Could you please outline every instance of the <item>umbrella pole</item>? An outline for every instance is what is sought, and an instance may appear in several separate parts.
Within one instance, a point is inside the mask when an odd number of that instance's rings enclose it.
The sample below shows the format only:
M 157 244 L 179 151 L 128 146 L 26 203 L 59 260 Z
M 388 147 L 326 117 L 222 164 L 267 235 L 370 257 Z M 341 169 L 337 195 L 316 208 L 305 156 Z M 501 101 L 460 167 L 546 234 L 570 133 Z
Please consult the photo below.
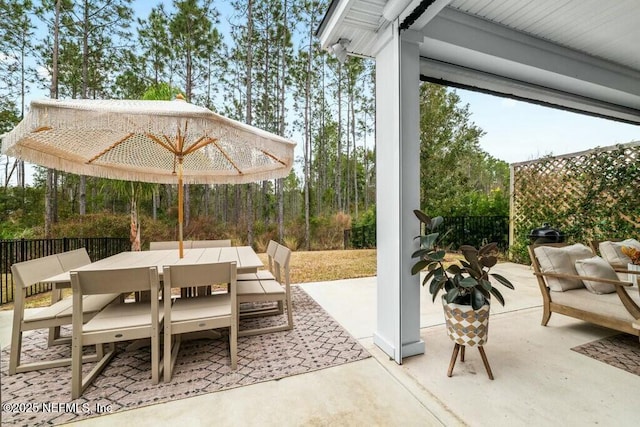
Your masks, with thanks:
M 184 256 L 183 249 L 183 180 L 182 159 L 179 159 L 178 170 L 178 229 L 179 237 L 178 235 L 179 245 L 179 257 L 181 260 Z

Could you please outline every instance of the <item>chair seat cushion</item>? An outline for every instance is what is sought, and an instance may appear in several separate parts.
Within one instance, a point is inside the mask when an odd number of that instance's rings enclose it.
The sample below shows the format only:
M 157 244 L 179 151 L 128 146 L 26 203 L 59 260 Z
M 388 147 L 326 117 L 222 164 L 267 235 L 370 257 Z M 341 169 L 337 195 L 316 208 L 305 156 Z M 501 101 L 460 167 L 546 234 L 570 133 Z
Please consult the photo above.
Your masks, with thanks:
M 104 330 L 143 327 L 151 324 L 151 310 L 149 302 L 138 302 L 134 303 L 121 303 L 109 305 L 83 326 L 84 333 L 91 332 L 98 332 Z M 163 318 L 164 314 L 161 309 L 159 313 L 160 320 Z
M 203 318 L 222 317 L 226 317 L 231 315 L 231 300 L 229 294 L 215 294 L 211 296 L 187 298 L 178 298 L 173 304 L 171 308 L 171 322 L 173 323 Z
M 265 280 L 275 280 L 275 276 L 271 272 L 267 270 L 259 270 L 255 273 L 245 273 L 237 275 L 237 281 L 244 281 Z
M 552 292 L 551 295 L 552 302 L 583 310 L 588 312 L 595 313 L 614 319 L 620 320 L 626 322 L 633 322 L 634 318 L 626 309 L 622 303 L 617 293 L 595 295 L 585 288 L 564 292 Z M 625 290 L 636 304 L 640 304 L 640 295 L 637 287 L 630 287 Z

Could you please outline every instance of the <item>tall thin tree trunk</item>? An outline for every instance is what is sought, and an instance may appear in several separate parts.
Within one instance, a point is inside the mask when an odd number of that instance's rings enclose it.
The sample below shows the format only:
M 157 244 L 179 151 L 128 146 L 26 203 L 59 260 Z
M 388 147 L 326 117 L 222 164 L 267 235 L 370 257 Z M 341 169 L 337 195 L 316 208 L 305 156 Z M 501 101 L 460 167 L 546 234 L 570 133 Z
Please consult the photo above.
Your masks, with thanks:
M 56 195 L 54 173 L 54 169 L 47 169 L 45 197 L 45 237 L 51 237 L 51 229 L 56 217 L 57 204 L 55 199 Z M 60 16 L 61 0 L 57 0 L 55 4 L 53 35 L 52 71 L 50 91 L 50 97 L 54 99 L 58 99 L 58 66 L 59 44 L 59 36 Z
M 250 125 L 252 124 L 252 82 L 253 60 L 253 53 L 252 49 L 253 41 L 253 0 L 248 0 L 247 7 L 247 43 L 246 48 L 247 52 L 246 63 L 246 91 L 247 97 L 245 117 L 246 123 Z M 252 247 L 253 244 L 254 235 L 253 218 L 253 202 L 252 197 L 251 184 L 247 184 L 246 187 L 247 194 L 246 203 L 247 239 L 247 244 Z
M 209 216 L 210 193 L 211 191 L 210 186 L 209 184 L 205 184 L 204 189 L 204 214 L 205 218 L 208 218 Z
M 342 116 L 342 65 L 338 64 L 338 85 L 337 92 L 338 114 L 337 156 L 336 165 L 335 191 L 337 203 L 335 208 L 339 211 L 343 211 L 342 198 L 342 193 L 341 189 L 342 185 Z
M 152 196 L 152 217 L 154 221 L 157 220 L 157 216 L 159 197 L 159 189 L 156 185 L 154 189 L 153 187 Z
M 287 65 L 286 46 L 281 42 L 281 78 L 280 101 L 279 134 L 283 137 L 285 130 L 285 98 Z M 276 189 L 278 204 L 278 235 L 281 242 L 284 240 L 284 193 L 283 188 L 284 181 L 282 178 L 276 180 Z M 287 12 L 288 6 L 288 1 L 284 0 L 283 28 L 288 29 L 288 16 Z
M 357 178 L 358 162 L 356 146 L 356 133 L 355 110 L 354 100 L 355 94 L 353 93 L 355 90 L 355 80 L 353 83 L 353 88 L 351 98 L 351 126 L 353 146 L 353 174 L 354 182 L 353 180 L 354 204 L 355 218 L 358 218 L 358 191 Z
M 305 241 L 304 245 L 306 250 L 310 250 L 310 173 L 311 151 L 311 126 L 310 122 L 311 118 L 310 112 L 311 104 L 311 69 L 313 54 L 313 26 L 310 26 L 307 69 L 305 92 L 305 107 L 304 112 L 305 134 L 304 161 L 304 173 L 305 177 L 304 188 L 305 220 Z
M 82 43 L 82 80 L 81 99 L 88 99 L 88 70 L 89 54 L 88 49 L 89 27 L 89 0 L 84 0 L 83 15 L 83 30 L 82 34 L 83 38 Z M 79 215 L 86 215 L 86 176 L 81 175 L 79 185 Z

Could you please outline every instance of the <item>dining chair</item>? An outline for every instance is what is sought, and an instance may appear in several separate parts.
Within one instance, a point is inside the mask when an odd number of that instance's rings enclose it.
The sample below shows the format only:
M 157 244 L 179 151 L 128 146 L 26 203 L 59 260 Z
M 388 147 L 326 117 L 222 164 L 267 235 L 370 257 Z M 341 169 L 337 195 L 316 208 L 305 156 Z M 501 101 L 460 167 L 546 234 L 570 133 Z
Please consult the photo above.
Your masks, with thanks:
M 63 271 L 70 271 L 79 267 L 90 264 L 91 260 L 85 247 L 57 254 L 59 260 L 62 267 Z
M 274 256 L 274 269 L 276 280 L 258 280 L 238 282 L 238 294 L 237 298 L 239 307 L 238 309 L 239 317 L 251 317 L 283 314 L 282 305 L 286 305 L 287 317 L 287 324 L 242 330 L 237 331 L 239 337 L 289 330 L 293 329 L 292 303 L 291 294 L 289 261 L 291 257 L 291 250 L 285 246 L 279 245 Z M 262 303 L 264 302 L 278 302 L 278 306 L 247 308 L 240 310 L 240 304 L 245 303 Z
M 157 267 L 136 267 L 119 269 L 71 271 L 71 279 L 73 294 L 72 373 L 72 398 L 77 399 L 102 371 L 116 353 L 115 342 L 151 338 L 151 375 L 153 385 L 159 382 L 160 368 L 159 339 L 164 315 L 159 309 L 159 280 Z M 84 297 L 108 294 L 115 291 L 121 294 L 135 292 L 150 292 L 150 300 L 137 302 L 114 301 L 85 324 L 80 314 L 84 307 Z M 106 343 L 108 346 L 102 357 L 86 376 L 83 375 L 82 362 L 83 347 L 89 345 L 103 346 Z
M 231 239 L 223 239 L 221 240 L 195 240 L 191 241 L 191 248 L 205 248 L 226 247 L 231 247 Z
M 81 248 L 56 254 L 64 272 L 90 264 L 91 260 L 85 247 Z M 60 326 L 49 328 L 49 346 L 59 344 L 71 343 L 71 337 L 62 337 L 60 331 Z M 58 302 L 62 297 L 62 288 L 54 286 L 51 292 L 51 304 Z
M 220 328 L 229 328 L 229 342 L 231 365 L 231 369 L 237 369 L 237 336 L 238 326 L 236 294 L 237 289 L 236 276 L 236 262 L 163 266 L 164 295 L 171 295 L 171 288 L 182 288 L 225 283 L 229 285 L 229 292 L 222 292 L 204 296 L 172 299 L 168 297 L 163 298 L 164 312 L 164 352 L 163 359 L 164 381 L 169 382 L 172 376 L 183 334 L 191 332 L 205 331 Z
M 31 260 L 15 263 L 11 267 L 12 275 L 15 286 L 14 299 L 14 308 L 10 354 L 9 371 L 10 375 L 23 372 L 63 366 L 71 364 L 71 358 L 66 358 L 51 360 L 43 360 L 27 363 L 21 363 L 22 344 L 23 332 L 41 329 L 50 329 L 48 345 L 70 343 L 70 338 L 51 339 L 51 328 L 58 328 L 64 325 L 72 325 L 72 301 L 71 297 L 57 301 L 45 308 L 25 310 L 25 304 L 28 288 L 48 278 L 64 272 L 57 254 Z M 114 292 L 103 295 L 87 297 L 84 303 L 82 320 L 87 321 L 112 301 L 118 297 Z M 86 361 L 96 360 L 100 355 L 101 348 L 97 348 L 97 354 L 84 357 Z
M 156 241 L 154 242 L 150 242 L 150 250 L 158 250 L 179 249 L 179 241 Z M 187 249 L 191 247 L 190 241 L 183 241 L 183 248 Z
M 246 273 L 238 274 L 238 281 L 265 280 L 275 280 L 276 278 L 274 274 L 273 258 L 279 245 L 276 241 L 270 240 L 267 247 L 266 251 L 268 259 L 267 270 L 259 270 L 254 273 Z

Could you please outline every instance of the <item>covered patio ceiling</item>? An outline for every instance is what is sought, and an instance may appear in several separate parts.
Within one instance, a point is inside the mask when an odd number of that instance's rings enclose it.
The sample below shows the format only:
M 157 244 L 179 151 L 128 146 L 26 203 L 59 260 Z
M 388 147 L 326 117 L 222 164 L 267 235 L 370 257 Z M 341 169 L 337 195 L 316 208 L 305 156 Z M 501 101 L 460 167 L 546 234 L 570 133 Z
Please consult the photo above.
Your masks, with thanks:
M 623 0 L 608 2 L 591 0 L 333 0 L 317 32 L 324 49 L 345 47 L 349 54 L 373 57 L 388 38 L 390 23 L 398 19 L 400 31 L 419 42 L 421 80 L 490 93 L 632 123 L 640 124 L 640 8 L 636 0 Z

